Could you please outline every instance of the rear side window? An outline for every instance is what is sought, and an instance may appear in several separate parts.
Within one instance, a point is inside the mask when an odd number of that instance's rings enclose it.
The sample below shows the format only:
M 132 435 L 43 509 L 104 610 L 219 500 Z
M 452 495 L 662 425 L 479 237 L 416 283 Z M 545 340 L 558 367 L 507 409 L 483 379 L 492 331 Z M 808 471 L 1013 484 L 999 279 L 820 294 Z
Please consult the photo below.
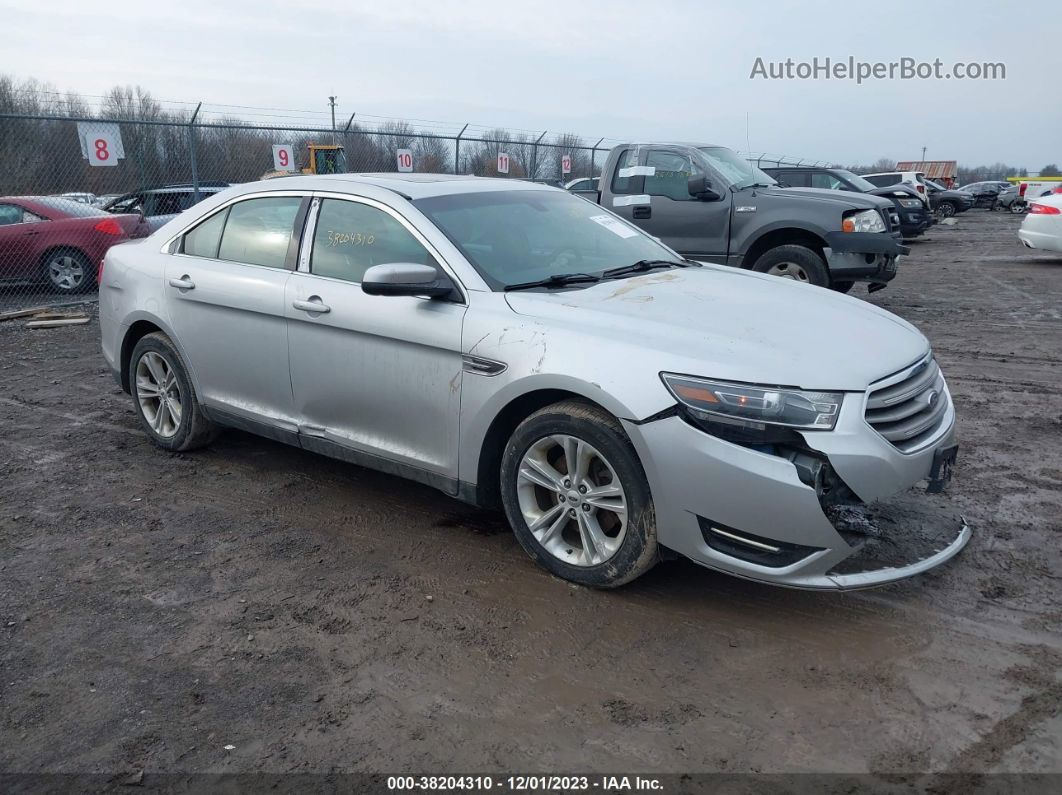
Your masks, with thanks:
M 184 236 L 182 252 L 192 256 L 211 258 L 217 258 L 223 229 L 228 212 L 228 207 L 203 221 Z
M 231 206 L 224 227 L 218 252 L 219 259 L 276 268 L 284 268 L 294 228 L 294 224 L 301 202 L 300 197 L 267 197 L 242 201 Z
M 310 269 L 313 274 L 360 283 L 366 270 L 374 265 L 393 263 L 413 263 L 437 266 L 436 260 L 412 234 L 409 230 L 389 214 L 373 206 L 357 202 L 334 199 L 324 199 L 321 204 L 315 230 Z

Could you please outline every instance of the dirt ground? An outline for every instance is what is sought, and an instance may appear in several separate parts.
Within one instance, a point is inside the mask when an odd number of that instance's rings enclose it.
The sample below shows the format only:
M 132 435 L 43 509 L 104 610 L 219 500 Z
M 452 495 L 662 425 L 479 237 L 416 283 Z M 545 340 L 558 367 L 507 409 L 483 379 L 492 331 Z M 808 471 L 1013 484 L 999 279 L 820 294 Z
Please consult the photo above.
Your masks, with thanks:
M 883 783 L 905 774 L 1047 773 L 1062 773 L 1062 555 L 1062 258 L 1030 253 L 1016 242 L 1017 217 L 977 210 L 915 242 L 895 282 L 867 299 L 913 321 L 930 337 L 957 402 L 961 451 L 949 497 L 975 530 L 972 542 L 956 560 L 930 574 L 882 589 L 846 594 L 789 591 L 733 579 L 682 561 L 666 563 L 619 592 L 594 592 L 553 578 L 526 560 L 501 516 L 472 509 L 424 487 L 234 431 L 197 454 L 167 454 L 151 446 L 99 354 L 98 325 L 27 331 L 19 320 L 0 325 L 0 773 L 100 773 L 108 781 L 189 772 L 722 772 L 871 774 Z

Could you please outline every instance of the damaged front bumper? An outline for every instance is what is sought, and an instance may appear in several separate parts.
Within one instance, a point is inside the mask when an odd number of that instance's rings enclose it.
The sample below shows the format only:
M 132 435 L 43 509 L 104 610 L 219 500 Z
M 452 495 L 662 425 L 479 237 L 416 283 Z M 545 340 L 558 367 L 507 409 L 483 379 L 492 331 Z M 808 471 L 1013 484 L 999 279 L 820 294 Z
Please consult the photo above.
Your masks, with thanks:
M 946 499 L 915 491 L 912 486 L 941 473 L 939 451 L 954 448 L 954 412 L 951 406 L 938 434 L 915 453 L 901 453 L 863 420 L 863 406 L 857 399 L 844 403 L 834 432 L 805 432 L 806 453 L 767 452 L 728 442 L 694 427 L 679 415 L 640 424 L 623 423 L 645 468 L 654 500 L 659 543 L 699 564 L 742 577 L 788 587 L 827 590 L 847 590 L 878 586 L 923 573 L 953 558 L 968 542 L 972 533 L 964 519 L 948 509 Z
M 832 279 L 842 281 L 865 281 L 882 285 L 892 280 L 896 275 L 898 258 L 909 253 L 910 249 L 889 233 L 849 232 L 831 232 L 826 234 L 826 245 L 824 252 Z

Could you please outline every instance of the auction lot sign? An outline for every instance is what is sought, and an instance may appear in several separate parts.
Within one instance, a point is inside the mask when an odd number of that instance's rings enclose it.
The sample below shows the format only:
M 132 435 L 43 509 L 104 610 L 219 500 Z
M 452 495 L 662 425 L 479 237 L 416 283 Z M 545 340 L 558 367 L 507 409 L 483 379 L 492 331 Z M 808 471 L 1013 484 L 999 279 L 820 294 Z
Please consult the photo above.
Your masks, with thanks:
M 119 124 L 106 122 L 77 122 L 77 128 L 79 141 L 83 157 L 87 159 L 90 165 L 108 167 L 118 165 L 118 160 L 125 157 Z

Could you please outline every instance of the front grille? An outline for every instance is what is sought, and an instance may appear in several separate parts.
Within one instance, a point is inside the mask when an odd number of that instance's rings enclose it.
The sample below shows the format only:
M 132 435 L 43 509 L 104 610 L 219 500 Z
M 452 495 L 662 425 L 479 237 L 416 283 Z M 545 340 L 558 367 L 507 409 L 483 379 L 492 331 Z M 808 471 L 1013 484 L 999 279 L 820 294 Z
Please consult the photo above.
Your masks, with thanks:
M 940 369 L 933 357 L 929 356 L 898 374 L 882 380 L 881 386 L 872 386 L 869 393 L 865 413 L 866 420 L 877 432 L 903 452 L 911 452 L 920 448 L 935 436 L 948 412 L 950 401 Z

